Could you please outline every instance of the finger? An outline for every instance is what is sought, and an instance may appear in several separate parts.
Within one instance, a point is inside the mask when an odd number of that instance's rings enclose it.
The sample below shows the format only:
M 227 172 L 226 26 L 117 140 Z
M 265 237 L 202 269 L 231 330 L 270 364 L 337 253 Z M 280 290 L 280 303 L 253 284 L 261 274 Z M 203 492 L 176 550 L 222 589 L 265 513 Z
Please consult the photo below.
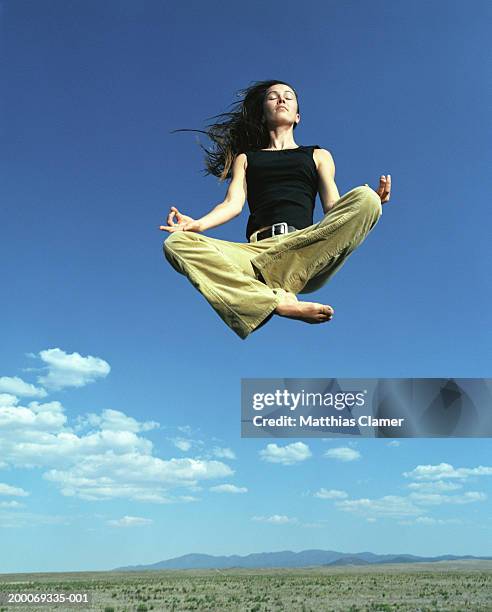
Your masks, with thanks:
M 381 175 L 380 180 L 380 185 L 377 192 L 381 199 L 382 203 L 386 202 L 391 188 L 391 179 L 390 175 Z
M 379 196 L 381 198 L 383 197 L 383 193 L 385 188 L 385 181 L 382 179 L 384 178 L 382 174 L 379 179 L 379 184 L 377 188 L 378 189 L 375 189 L 376 192 Z
M 388 175 L 385 178 L 385 187 L 383 195 L 386 198 L 389 194 L 391 190 L 391 177 L 392 176 Z
M 174 219 L 174 217 L 176 214 L 178 212 L 176 207 L 172 206 L 170 208 L 170 212 L 169 212 L 167 221 L 169 225 L 173 225 L 175 224 Z
M 159 225 L 159 229 L 164 231 L 173 232 L 182 231 L 182 227 L 177 225 L 169 226 L 161 225 L 160 227 Z
M 170 217 L 174 217 L 176 214 L 176 217 L 181 214 L 177 208 L 175 207 L 177 206 L 170 206 L 169 211 L 169 215 Z
M 176 215 L 178 222 L 179 223 L 180 223 L 183 215 L 180 212 L 176 207 L 172 206 L 171 208 L 175 215 Z

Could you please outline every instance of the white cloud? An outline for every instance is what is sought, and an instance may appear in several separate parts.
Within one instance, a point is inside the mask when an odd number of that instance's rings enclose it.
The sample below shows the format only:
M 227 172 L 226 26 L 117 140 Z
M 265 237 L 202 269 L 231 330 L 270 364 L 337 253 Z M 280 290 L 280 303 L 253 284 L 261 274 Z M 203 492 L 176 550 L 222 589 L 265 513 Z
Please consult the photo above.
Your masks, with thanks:
M 45 389 L 38 387 L 24 381 L 18 377 L 8 377 L 4 376 L 0 378 L 0 392 L 22 397 L 26 396 L 43 398 L 47 396 L 47 393 Z
M 460 504 L 472 503 L 479 501 L 483 501 L 488 498 L 485 493 L 474 491 L 470 491 L 459 495 L 444 495 L 436 493 L 429 493 L 415 492 L 410 494 L 409 497 L 417 503 L 424 505 Z
M 463 522 L 459 519 L 437 519 L 437 518 L 422 516 L 424 517 L 419 517 L 415 519 L 415 523 L 419 524 L 430 525 L 435 525 L 456 524 L 460 524 Z
M 13 500 L 11 501 L 0 501 L 0 508 L 14 508 L 23 507 L 26 505 Z
M 256 516 L 252 517 L 252 521 L 263 522 L 279 525 L 284 524 L 293 523 L 297 523 L 297 518 L 290 518 L 285 515 L 278 515 L 276 514 L 268 517 L 262 516 Z
M 0 407 L 14 406 L 18 404 L 19 401 L 17 397 L 11 394 L 4 393 L 0 393 Z
M 184 452 L 186 452 L 190 450 L 192 446 L 192 441 L 188 439 L 182 438 L 175 438 L 171 439 L 171 441 L 174 445 L 176 447 Z
M 17 405 L 19 401 L 17 397 L 11 394 L 4 393 L 0 393 L 0 408 L 4 407 L 13 406 Z
M 295 442 L 287 445 L 283 447 L 279 447 L 277 444 L 273 443 L 268 444 L 265 449 L 262 449 L 259 453 L 261 458 L 267 462 L 278 463 L 285 465 L 291 465 L 305 460 L 311 457 L 312 454 L 308 446 L 302 442 Z
M 168 503 L 178 501 L 196 501 L 192 496 L 175 496 L 168 493 L 169 488 L 194 486 L 198 481 L 228 477 L 234 473 L 227 465 L 217 461 L 206 461 L 188 458 L 164 460 L 153 456 L 134 453 L 119 455 L 108 453 L 102 455 L 88 456 L 81 462 L 67 470 L 51 469 L 42 476 L 46 479 L 56 483 L 60 488 L 62 495 L 75 496 L 89 500 L 99 500 L 119 497 L 154 503 Z
M 236 459 L 236 455 L 235 454 L 230 448 L 225 448 L 215 447 L 211 450 L 215 457 L 226 459 L 230 459 L 231 460 Z
M 228 478 L 234 474 L 233 470 L 222 461 L 209 458 L 175 458 L 163 459 L 153 455 L 153 442 L 140 434 L 161 426 L 155 421 L 139 421 L 121 411 L 107 408 L 98 414 L 92 412 L 76 418 L 73 427 L 69 425 L 63 406 L 59 401 L 44 402 L 34 401 L 22 406 L 14 393 L 0 393 L 0 467 L 44 468 L 43 478 L 57 486 L 63 495 L 92 500 L 123 498 L 152 503 L 193 502 L 198 500 L 191 493 L 201 490 L 200 483 L 211 480 Z M 77 353 L 68 354 L 57 348 L 40 351 L 39 356 L 46 365 L 47 374 L 37 379 L 51 389 L 60 389 L 71 386 L 79 387 L 107 375 L 111 368 L 104 360 L 91 356 L 83 357 Z M 20 394 L 39 394 L 39 390 L 21 380 L 3 377 L 4 388 Z M 23 490 L 0 482 L 0 495 L 22 495 Z M 230 484 L 217 491 L 241 492 L 245 490 Z M 229 457 L 233 456 L 232 450 L 215 448 L 213 452 Z M 179 428 L 184 437 L 192 432 L 189 425 Z M 2 502 L 4 507 L 14 507 L 13 500 Z M 204 445 L 200 440 L 192 440 L 191 445 Z
M 114 527 L 130 527 L 148 525 L 152 524 L 154 520 L 140 517 L 129 516 L 125 516 L 120 519 L 108 520 L 107 524 Z
M 197 501 L 187 492 L 175 492 L 171 490 L 182 487 L 193 489 L 202 481 L 231 477 L 234 472 L 222 461 L 187 458 L 165 460 L 153 455 L 153 442 L 135 432 L 145 431 L 154 426 L 153 422 L 141 423 L 121 412 L 112 410 L 80 419 L 78 423 L 98 425 L 109 429 L 97 429 L 85 434 L 76 433 L 67 424 L 67 419 L 60 401 L 43 403 L 31 402 L 28 406 L 12 405 L 0 407 L 0 455 L 3 465 L 27 468 L 36 467 L 47 468 L 44 478 L 56 484 L 64 495 L 91 500 L 106 499 L 121 497 L 146 502 L 161 503 Z
M 320 488 L 313 496 L 324 499 L 343 499 L 348 497 L 348 495 L 345 491 L 333 489 L 328 490 L 324 488 Z
M 23 489 L 19 487 L 15 487 L 4 483 L 0 483 L 0 495 L 23 497 L 30 495 L 29 493 Z
M 239 487 L 235 485 L 231 484 L 222 484 L 220 485 L 214 486 L 210 488 L 210 491 L 224 493 L 245 493 L 249 490 L 245 487 Z
M 492 475 L 492 467 L 480 466 L 473 468 L 454 468 L 451 464 L 445 463 L 441 463 L 437 465 L 419 465 L 412 471 L 402 473 L 405 477 L 417 480 L 437 480 L 451 478 L 466 479 L 472 476 Z
M 330 458 L 345 462 L 353 461 L 359 459 L 361 456 L 360 452 L 351 448 L 347 447 L 339 447 L 335 448 L 329 449 L 324 453 L 324 456 Z
M 468 491 L 459 496 L 448 496 L 450 499 L 450 503 L 455 503 L 460 504 L 473 502 L 478 501 L 484 501 L 487 497 L 486 493 L 475 491 Z
M 159 423 L 154 421 L 139 422 L 135 419 L 118 410 L 110 409 L 104 409 L 100 415 L 93 413 L 88 413 L 86 416 L 78 418 L 78 429 L 87 425 L 100 428 L 105 430 L 118 431 L 127 431 L 136 433 L 143 431 L 147 431 L 160 427 Z
M 409 516 L 418 516 L 426 512 L 406 497 L 392 495 L 388 495 L 377 499 L 371 499 L 365 498 L 350 500 L 344 500 L 335 502 L 337 508 L 343 511 L 349 512 L 361 515 L 367 518 L 401 518 Z
M 182 452 L 187 453 L 193 449 L 195 449 L 195 453 L 198 449 L 202 450 L 205 446 L 205 442 L 197 437 L 199 432 L 194 430 L 188 425 L 182 425 L 180 426 L 170 427 L 163 426 L 162 429 L 176 429 L 179 435 L 169 436 L 165 439 Z M 207 451 L 208 457 L 212 454 L 210 450 Z
M 442 519 L 426 516 L 420 516 L 413 520 L 404 520 L 398 521 L 398 524 L 403 525 L 422 525 L 433 526 L 442 525 L 457 524 L 455 525 L 463 524 L 463 520 L 453 518 L 449 519 Z
M 392 447 L 397 447 L 401 445 L 400 441 L 396 440 L 392 440 L 387 443 L 387 446 Z
M 98 379 L 106 377 L 109 373 L 111 368 L 107 362 L 100 358 L 91 356 L 84 357 L 76 352 L 69 354 L 58 348 L 53 348 L 40 351 L 39 356 L 46 365 L 48 373 L 38 377 L 38 383 L 42 384 L 48 388 L 54 390 L 59 390 L 66 387 L 81 387 Z
M 464 504 L 487 500 L 485 493 L 475 491 L 467 492 L 457 495 L 445 495 L 435 492 L 417 491 L 405 496 L 388 495 L 375 499 L 366 498 L 349 500 L 335 501 L 335 506 L 340 510 L 358 514 L 368 519 L 390 518 L 395 519 L 407 519 L 400 524 L 413 524 L 408 518 L 426 515 L 428 506 L 434 506 L 448 504 Z
M 459 483 L 449 482 L 437 480 L 433 481 L 413 482 L 408 484 L 407 487 L 415 491 L 430 492 L 442 492 L 456 490 L 463 488 L 463 484 Z
M 20 436 L 20 441 L 29 436 L 29 430 L 36 430 L 39 435 L 43 432 L 56 431 L 63 427 L 67 419 L 63 412 L 62 405 L 57 401 L 42 403 L 35 401 L 29 403 L 27 407 L 15 405 L 5 406 L 0 406 L 0 430 L 6 430 L 11 432 L 11 434 L 17 430 Z M 7 438 L 6 442 L 7 446 L 12 441 Z M 0 450 L 2 450 L 2 441 L 0 437 Z M 5 459 L 5 452 L 0 453 Z
M 460 505 L 484 501 L 488 498 L 485 493 L 478 491 L 461 491 L 464 482 L 453 482 L 445 479 L 457 478 L 464 479 L 470 476 L 486 475 L 490 473 L 491 468 L 482 466 L 471 468 L 457 468 L 445 463 L 437 465 L 422 465 L 403 475 L 418 479 L 406 485 L 411 491 L 407 496 L 389 495 L 373 499 L 366 498 L 354 499 L 348 499 L 346 492 L 333 489 L 319 489 L 314 495 L 315 497 L 335 500 L 334 504 L 337 509 L 359 515 L 369 522 L 375 522 L 380 519 L 396 519 L 401 524 L 421 524 L 436 525 L 456 523 L 458 519 L 444 519 L 428 517 L 429 507 L 445 505 Z M 342 446 L 344 453 L 353 450 Z M 341 449 L 330 449 L 335 452 Z

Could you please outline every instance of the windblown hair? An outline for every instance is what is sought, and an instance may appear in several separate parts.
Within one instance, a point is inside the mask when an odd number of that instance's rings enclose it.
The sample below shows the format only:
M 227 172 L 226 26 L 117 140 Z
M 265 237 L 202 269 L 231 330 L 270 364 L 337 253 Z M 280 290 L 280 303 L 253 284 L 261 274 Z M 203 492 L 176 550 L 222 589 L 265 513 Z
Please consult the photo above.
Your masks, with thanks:
M 182 131 L 200 132 L 206 134 L 215 146 L 212 150 L 208 150 L 199 142 L 199 146 L 205 151 L 205 175 L 211 174 L 217 177 L 222 181 L 231 177 L 231 169 L 236 156 L 244 151 L 266 148 L 270 145 L 269 133 L 263 117 L 263 104 L 266 92 L 273 84 L 283 84 L 292 88 L 296 96 L 298 107 L 297 111 L 299 114 L 299 98 L 296 90 L 288 83 L 282 80 L 267 80 L 254 82 L 250 87 L 239 91 L 236 95 L 244 97 L 243 99 L 230 105 L 238 107 L 234 110 L 210 117 L 209 119 L 223 118 L 223 121 L 207 125 L 207 130 L 182 129 L 174 130 L 170 133 Z M 296 123 L 292 129 L 296 129 Z

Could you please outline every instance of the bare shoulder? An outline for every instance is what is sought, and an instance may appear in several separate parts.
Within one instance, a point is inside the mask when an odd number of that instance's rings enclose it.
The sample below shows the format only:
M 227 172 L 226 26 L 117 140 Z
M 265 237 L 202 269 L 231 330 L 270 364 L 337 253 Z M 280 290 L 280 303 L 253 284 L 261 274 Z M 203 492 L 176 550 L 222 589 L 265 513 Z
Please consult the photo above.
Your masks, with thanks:
M 313 158 L 315 161 L 318 168 L 319 163 L 328 164 L 334 164 L 334 160 L 332 155 L 330 151 L 321 147 L 320 149 L 313 149 Z
M 242 170 L 246 171 L 247 165 L 247 156 L 245 153 L 241 153 L 236 156 L 234 163 L 235 169 Z
M 317 167 L 318 171 L 321 165 L 330 169 L 334 170 L 335 165 L 333 157 L 330 151 L 326 149 L 321 148 L 319 149 L 313 149 L 313 158 Z
M 232 166 L 231 178 L 224 202 L 231 204 L 235 208 L 241 212 L 247 197 L 246 164 L 247 156 L 243 152 L 234 158 Z

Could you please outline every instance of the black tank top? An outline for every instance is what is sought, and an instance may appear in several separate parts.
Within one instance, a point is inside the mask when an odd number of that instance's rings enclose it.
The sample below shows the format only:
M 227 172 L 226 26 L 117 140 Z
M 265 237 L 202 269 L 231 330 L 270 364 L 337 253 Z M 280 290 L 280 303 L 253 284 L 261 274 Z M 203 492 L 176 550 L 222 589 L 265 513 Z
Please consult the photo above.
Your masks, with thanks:
M 298 229 L 302 229 L 313 224 L 313 214 L 316 196 L 318 189 L 318 176 L 316 166 L 313 157 L 313 150 L 322 148 L 317 145 L 310 145 L 291 149 L 263 151 L 259 150 L 245 152 L 247 159 L 246 179 L 247 183 L 247 199 L 250 212 L 246 232 L 246 239 L 259 228 L 284 221 Z

